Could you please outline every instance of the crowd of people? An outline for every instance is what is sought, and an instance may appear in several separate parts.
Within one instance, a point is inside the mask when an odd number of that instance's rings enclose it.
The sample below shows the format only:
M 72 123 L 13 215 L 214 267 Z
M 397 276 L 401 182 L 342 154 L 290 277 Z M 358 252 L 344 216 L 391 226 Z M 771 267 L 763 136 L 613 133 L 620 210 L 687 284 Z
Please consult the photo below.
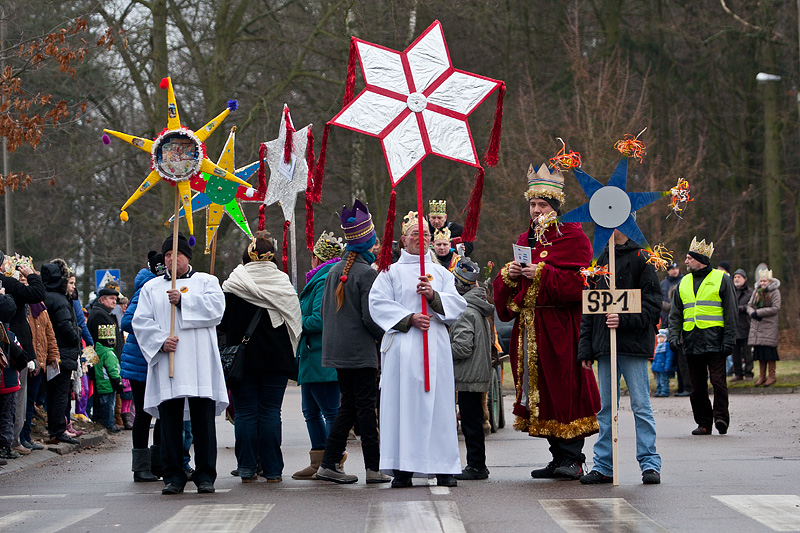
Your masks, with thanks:
M 309 464 L 291 475 L 298 480 L 356 483 L 359 477 L 344 470 L 349 437 L 355 432 L 360 439 L 366 483 L 411 488 L 414 477 L 435 477 L 439 486 L 454 487 L 458 481 L 488 479 L 485 438 L 486 397 L 498 344 L 493 317 L 513 324 L 509 353 L 516 392 L 513 408 L 515 429 L 548 440 L 551 461 L 530 473 L 534 479 L 559 478 L 592 485 L 613 482 L 611 399 L 611 337 L 616 338 L 617 375 L 625 378 L 636 428 L 636 454 L 644 484 L 660 484 L 662 461 L 656 450 L 656 428 L 651 405 L 648 359 L 656 382 L 655 397 L 670 396 L 670 377 L 677 374 L 677 396 L 689 396 L 697 428 L 692 435 L 726 434 L 730 425 L 726 373 L 734 381 L 754 380 L 753 361 L 758 361 L 757 387 L 775 384 L 781 285 L 768 269 L 758 270 L 756 289 L 748 288 L 746 271 L 711 267 L 713 244 L 694 239 L 686 252 L 684 277 L 677 262 L 669 263 L 663 282 L 639 245 L 618 229 L 613 232 L 615 279 L 595 275 L 591 289 L 638 289 L 642 308 L 636 313 L 581 314 L 581 303 L 587 283 L 580 271 L 592 262 L 592 246 L 578 223 L 552 223 L 564 204 L 562 172 L 544 166 L 529 169 L 525 196 L 531 218 L 515 244 L 531 249 L 529 262 L 508 261 L 491 283 L 479 283 L 481 268 L 469 258 L 475 244 L 461 240 L 462 227 L 447 220 L 445 200 L 430 201 L 428 217 L 411 210 L 404 218 L 392 267 L 379 272 L 377 258 L 380 246 L 368 207 L 358 199 L 340 213 L 343 238 L 324 231 L 315 243 L 306 282 L 299 295 L 277 262 L 275 240 L 262 231 L 244 245 L 240 263 L 224 281 L 191 268 L 192 248 L 182 234 L 174 233 L 144 258 L 129 302 L 114 283 L 101 288 L 84 311 L 75 288 L 75 276 L 64 260 L 52 259 L 35 272 L 29 258 L 0 256 L 3 271 L 0 310 L 0 462 L 43 449 L 30 432 L 38 411 L 46 411 L 48 444 L 78 442 L 73 420 L 90 418 L 111 433 L 131 429 L 133 480 L 139 482 L 164 481 L 163 495 L 180 494 L 191 480 L 199 493 L 213 493 L 217 472 L 216 417 L 225 411 L 234 422 L 236 467 L 231 473 L 246 483 L 283 481 L 281 408 L 290 379 L 301 387 L 302 411 L 310 441 Z M 592 469 L 587 471 L 584 441 L 596 433 Z M 466 445 L 466 463 L 462 468 L 457 435 L 459 421 Z M 605 247 L 596 264 L 609 265 L 611 250 Z M 707 393 L 707 379 L 713 386 L 713 404 Z

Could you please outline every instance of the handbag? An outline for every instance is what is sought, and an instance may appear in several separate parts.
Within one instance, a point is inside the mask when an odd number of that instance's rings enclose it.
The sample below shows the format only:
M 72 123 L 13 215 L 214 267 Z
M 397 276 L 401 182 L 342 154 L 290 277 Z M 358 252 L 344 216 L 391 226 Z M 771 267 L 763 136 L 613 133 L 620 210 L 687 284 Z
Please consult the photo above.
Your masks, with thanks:
M 247 329 L 240 343 L 235 345 L 227 346 L 223 349 L 220 355 L 223 369 L 223 373 L 227 384 L 239 382 L 243 380 L 245 376 L 244 359 L 244 354 L 248 343 L 262 315 L 263 308 L 259 308 L 256 312 Z

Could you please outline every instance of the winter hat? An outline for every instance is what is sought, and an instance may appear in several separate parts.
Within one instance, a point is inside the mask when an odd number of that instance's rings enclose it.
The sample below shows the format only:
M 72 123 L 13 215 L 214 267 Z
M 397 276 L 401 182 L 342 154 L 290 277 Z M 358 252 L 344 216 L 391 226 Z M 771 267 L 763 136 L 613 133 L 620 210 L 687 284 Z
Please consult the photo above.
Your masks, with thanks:
M 724 260 L 719 262 L 718 267 L 729 273 L 730 271 L 730 262 Z
M 119 292 L 113 289 L 103 287 L 105 288 L 100 289 L 97 294 L 97 297 L 107 296 L 111 295 L 112 296 L 118 296 Z
M 147 261 L 148 265 L 148 269 L 156 276 L 161 276 L 166 274 L 168 270 L 164 260 L 164 255 L 153 250 L 148 252 L 148 257 Z
M 341 227 L 344 233 L 348 251 L 356 252 L 364 252 L 369 250 L 376 242 L 376 235 L 371 215 L 367 207 L 357 198 L 354 202 L 352 210 L 344 206 L 340 217 L 341 223 Z
M 676 269 L 674 268 L 679 268 L 679 264 L 675 261 L 673 261 L 667 266 L 667 270 Z
M 178 247 L 177 245 L 178 252 L 183 253 L 188 259 L 192 259 L 192 249 L 188 241 L 185 236 L 181 232 L 178 235 Z M 166 239 L 162 245 L 162 254 L 165 256 L 167 252 L 172 250 L 173 246 L 173 237 L 171 233 Z
M 748 277 L 745 270 L 740 268 L 741 269 L 737 269 L 734 273 L 734 276 L 737 275 L 737 274 L 742 276 L 746 281 L 748 278 Z
M 480 273 L 480 267 L 468 257 L 463 257 L 457 264 L 453 271 L 453 274 L 457 282 L 466 285 L 475 285 Z

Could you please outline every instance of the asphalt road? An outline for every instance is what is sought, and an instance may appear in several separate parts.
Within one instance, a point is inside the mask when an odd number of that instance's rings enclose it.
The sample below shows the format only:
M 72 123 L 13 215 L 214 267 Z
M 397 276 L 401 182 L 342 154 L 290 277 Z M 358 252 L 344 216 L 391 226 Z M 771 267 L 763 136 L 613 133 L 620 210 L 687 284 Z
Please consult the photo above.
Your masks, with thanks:
M 289 387 L 284 404 L 284 482 L 275 484 L 263 482 L 245 485 L 228 473 L 235 468 L 233 426 L 219 417 L 217 425 L 219 444 L 217 494 L 197 495 L 191 482 L 183 495 L 167 497 L 160 494 L 161 483 L 133 483 L 130 468 L 130 433 L 110 437 L 102 446 L 61 457 L 55 457 L 20 470 L 0 474 L 0 530 L 30 533 L 42 531 L 279 531 L 370 532 L 607 531 L 744 532 L 800 530 L 800 431 L 800 394 L 746 395 L 731 396 L 731 427 L 727 436 L 690 436 L 694 426 L 687 398 L 652 398 L 658 430 L 658 451 L 663 456 L 662 485 L 643 487 L 636 461 L 632 417 L 625 396 L 620 401 L 620 486 L 581 486 L 577 481 L 531 480 L 529 470 L 544 465 L 549 459 L 546 441 L 529 437 L 511 429 L 510 397 L 506 397 L 508 426 L 487 438 L 487 457 L 491 475 L 487 481 L 461 482 L 455 489 L 440 488 L 415 479 L 419 486 L 408 489 L 392 489 L 387 485 L 367 485 L 363 483 L 364 469 L 358 442 L 351 442 L 346 470 L 361 477 L 358 484 L 342 486 L 320 481 L 306 482 L 291 480 L 291 474 L 307 464 L 309 443 L 301 413 L 299 387 Z M 591 438 L 585 449 L 591 466 Z

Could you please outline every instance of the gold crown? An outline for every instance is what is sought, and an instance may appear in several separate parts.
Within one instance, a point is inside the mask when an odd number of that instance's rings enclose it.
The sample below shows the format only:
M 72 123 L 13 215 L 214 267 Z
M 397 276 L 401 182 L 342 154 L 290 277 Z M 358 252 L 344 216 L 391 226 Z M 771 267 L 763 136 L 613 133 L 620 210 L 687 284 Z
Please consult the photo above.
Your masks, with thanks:
M 321 261 L 326 262 L 340 255 L 344 247 L 344 245 L 341 238 L 336 238 L 333 233 L 334 232 L 327 233 L 323 230 L 314 247 L 313 252 Z
M 758 279 L 759 281 L 763 279 L 770 280 L 774 279 L 773 278 L 773 270 L 763 269 L 758 272 Z
M 98 325 L 98 340 L 116 340 L 116 326 L 111 324 L 105 325 Z
M 262 239 L 272 240 L 270 233 L 265 230 L 261 230 L 254 235 L 247 249 L 248 256 L 251 260 L 256 262 L 261 261 L 271 261 L 274 257 L 274 253 L 270 251 L 265 252 L 259 255 L 256 249 L 256 242 L 258 238 L 264 238 Z
M 18 253 L 13 256 L 5 256 L 6 261 L 5 263 L 6 267 L 4 273 L 5 276 L 19 278 L 19 273 L 17 268 L 24 265 L 28 267 L 32 270 L 34 270 L 32 257 L 26 256 L 20 256 Z
M 446 215 L 446 200 L 429 200 L 429 215 Z
M 707 257 L 710 259 L 714 251 L 714 247 L 713 243 L 706 244 L 705 239 L 698 242 L 695 235 L 690 245 L 689 251 L 697 253 Z
M 418 213 L 415 211 L 409 211 L 407 215 L 404 216 L 403 221 L 401 228 L 402 229 L 402 233 L 404 236 L 410 227 L 418 225 Z
M 446 227 L 442 227 L 444 228 L 434 230 L 432 241 L 433 242 L 440 240 L 445 240 L 449 242 L 451 239 L 451 230 Z
M 546 164 L 542 164 L 536 171 L 531 163 L 528 170 L 527 175 L 528 188 L 524 196 L 528 201 L 532 198 L 549 198 L 557 200 L 563 204 L 565 200 L 565 196 L 563 191 L 564 183 L 564 174 L 558 169 L 554 169 L 551 173 Z

